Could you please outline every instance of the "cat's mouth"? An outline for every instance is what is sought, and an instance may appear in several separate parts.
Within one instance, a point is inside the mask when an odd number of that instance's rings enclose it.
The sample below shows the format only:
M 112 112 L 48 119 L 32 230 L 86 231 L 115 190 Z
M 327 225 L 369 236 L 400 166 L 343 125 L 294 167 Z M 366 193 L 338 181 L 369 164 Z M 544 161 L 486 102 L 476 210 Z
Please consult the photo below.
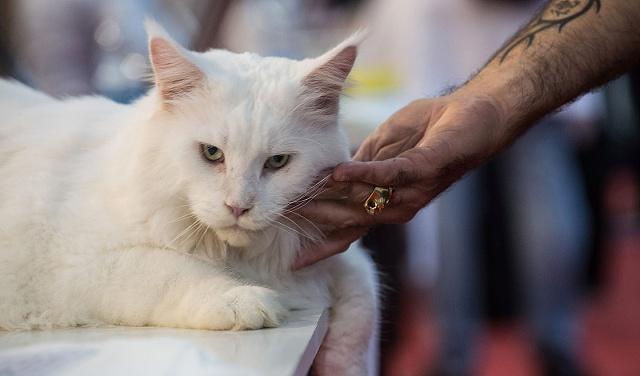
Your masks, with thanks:
M 217 228 L 220 230 L 230 232 L 235 232 L 254 233 L 259 231 L 255 229 L 243 226 L 238 223 L 229 226 Z
M 236 223 L 230 226 L 223 227 L 216 230 L 218 237 L 222 240 L 233 246 L 247 246 L 251 243 L 255 236 L 256 231 L 243 227 Z

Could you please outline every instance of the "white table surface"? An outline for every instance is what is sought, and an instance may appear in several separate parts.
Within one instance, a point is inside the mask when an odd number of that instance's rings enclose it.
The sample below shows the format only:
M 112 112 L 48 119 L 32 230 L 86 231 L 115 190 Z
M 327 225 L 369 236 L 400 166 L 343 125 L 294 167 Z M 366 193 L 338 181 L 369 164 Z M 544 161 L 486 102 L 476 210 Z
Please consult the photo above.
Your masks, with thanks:
M 234 368 L 234 375 L 306 375 L 326 333 L 328 325 L 328 313 L 321 310 L 293 311 L 282 327 L 258 330 L 231 332 L 171 329 L 167 328 L 135 328 L 125 327 L 61 329 L 44 331 L 0 332 L 0 375 L 27 374 L 41 374 L 42 369 L 47 369 L 47 363 L 50 359 L 42 356 L 55 350 L 55 357 L 65 352 L 68 358 L 74 358 L 72 354 L 88 350 L 96 350 L 87 356 L 80 354 L 76 363 L 84 356 L 96 358 L 95 353 L 102 354 L 101 362 L 85 362 L 83 370 L 100 371 L 92 368 L 97 364 L 107 363 L 101 374 L 141 374 L 159 374 L 157 368 L 144 368 L 151 364 L 157 367 L 169 364 L 161 370 L 173 375 L 178 368 L 183 374 L 194 372 L 175 367 L 176 358 L 183 363 L 190 359 L 200 362 L 204 355 L 210 367 L 215 362 L 215 371 L 209 370 L 201 374 L 227 374 L 222 366 Z M 65 366 L 55 372 L 45 373 L 60 375 L 82 373 L 66 371 L 70 368 Z M 118 362 L 127 363 L 128 368 L 117 368 Z M 143 364 L 143 368 L 135 368 L 135 362 Z M 38 362 L 45 363 L 40 369 Z

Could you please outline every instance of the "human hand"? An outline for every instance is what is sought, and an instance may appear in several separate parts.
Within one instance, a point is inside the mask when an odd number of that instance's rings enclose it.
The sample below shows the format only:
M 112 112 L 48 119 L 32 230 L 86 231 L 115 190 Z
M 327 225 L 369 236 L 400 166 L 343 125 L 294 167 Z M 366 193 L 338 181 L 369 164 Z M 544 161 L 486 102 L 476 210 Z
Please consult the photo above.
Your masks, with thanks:
M 446 97 L 414 101 L 394 114 L 364 141 L 354 157 L 354 161 L 337 166 L 326 186 L 327 191 L 296 211 L 317 225 L 327 234 L 326 242 L 305 250 L 293 268 L 297 269 L 311 264 L 347 249 L 349 245 L 363 235 L 371 225 L 387 223 L 404 223 L 412 219 L 419 210 L 469 170 L 479 165 L 514 137 L 503 124 L 503 118 L 499 104 L 490 98 L 479 95 L 454 94 Z M 389 203 L 381 213 L 371 216 L 365 211 L 363 204 L 375 186 L 393 187 L 394 191 Z

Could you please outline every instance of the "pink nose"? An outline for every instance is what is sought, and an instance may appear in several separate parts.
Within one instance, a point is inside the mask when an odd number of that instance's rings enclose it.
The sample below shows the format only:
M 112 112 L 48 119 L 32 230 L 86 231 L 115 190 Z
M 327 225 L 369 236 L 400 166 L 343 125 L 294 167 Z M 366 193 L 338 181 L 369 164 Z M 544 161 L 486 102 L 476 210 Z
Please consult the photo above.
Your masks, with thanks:
M 244 208 L 231 205 L 225 204 L 234 216 L 234 217 L 238 218 L 250 210 L 250 208 Z

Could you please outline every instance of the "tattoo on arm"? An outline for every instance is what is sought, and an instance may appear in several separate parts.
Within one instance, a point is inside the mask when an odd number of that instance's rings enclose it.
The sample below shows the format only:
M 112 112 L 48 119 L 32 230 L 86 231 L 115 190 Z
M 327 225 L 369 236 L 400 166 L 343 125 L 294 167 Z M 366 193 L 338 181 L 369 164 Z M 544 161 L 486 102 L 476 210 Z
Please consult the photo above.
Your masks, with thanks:
M 568 24 L 574 20 L 582 16 L 594 8 L 597 14 L 601 7 L 601 0 L 552 0 L 548 6 L 541 12 L 539 16 L 535 19 L 522 30 L 494 56 L 500 56 L 499 63 L 502 63 L 511 52 L 518 46 L 523 45 L 525 49 L 531 46 L 537 35 L 545 30 L 557 27 L 559 33 Z

